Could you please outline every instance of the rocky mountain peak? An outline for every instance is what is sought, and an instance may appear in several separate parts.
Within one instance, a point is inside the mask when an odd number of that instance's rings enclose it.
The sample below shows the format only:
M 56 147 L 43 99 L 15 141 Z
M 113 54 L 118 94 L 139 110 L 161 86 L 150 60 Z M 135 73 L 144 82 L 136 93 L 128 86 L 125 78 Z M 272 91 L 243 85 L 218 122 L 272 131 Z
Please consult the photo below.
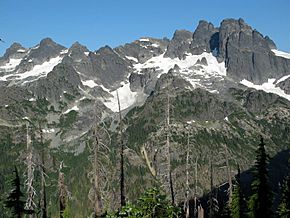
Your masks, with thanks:
M 193 33 L 189 31 L 185 30 L 176 30 L 171 41 L 170 41 L 166 52 L 164 56 L 167 57 L 172 58 L 176 58 L 183 59 L 184 54 L 187 52 L 189 52 L 190 45 L 192 41 Z
M 68 52 L 69 56 L 73 58 L 74 59 L 81 59 L 86 57 L 84 56 L 88 56 L 89 52 L 89 50 L 85 46 L 80 44 L 79 42 L 75 42 L 69 49 Z
M 216 48 L 218 47 L 218 34 L 217 36 L 218 29 L 213 26 L 213 24 L 203 20 L 201 20 L 198 25 L 193 35 L 193 40 L 190 46 L 191 53 L 197 55 L 198 55 L 206 51 L 206 52 L 210 52 Z
M 86 47 L 78 42 L 79 41 L 77 41 L 73 43 L 70 49 L 80 50 L 85 51 L 90 51 L 86 48 L 88 47 Z
M 50 38 L 46 38 L 42 40 L 41 40 L 39 44 L 39 45 L 32 49 L 31 50 L 31 51 L 28 58 L 33 60 L 35 64 L 41 64 L 46 61 L 52 58 L 59 56 L 62 51 L 66 49 L 64 46 L 60 45 L 55 42 Z
M 250 35 L 252 31 L 251 25 L 250 27 L 242 18 L 237 19 L 229 18 L 223 20 L 220 25 L 220 31 L 222 31 L 229 34 L 239 31 L 248 32 Z
M 212 31 L 216 29 L 215 28 L 213 24 L 209 22 L 204 20 L 200 20 L 198 25 L 195 31 L 196 32 L 204 30 Z
M 65 48 L 64 47 L 58 44 L 51 39 L 52 38 L 47 37 L 47 38 L 42 39 L 39 44 L 39 47 L 61 47 Z
M 27 50 L 27 49 L 23 47 L 20 43 L 16 43 L 16 42 L 12 44 L 6 51 L 3 57 L 6 61 L 7 60 L 10 58 L 19 59 L 17 58 L 22 58 Z
M 237 79 L 246 79 L 255 83 L 261 84 L 265 82 L 270 78 L 274 78 L 288 74 L 287 69 L 290 63 L 289 59 L 282 60 L 271 52 L 271 49 L 277 48 L 273 42 L 269 37 L 265 37 L 256 30 L 251 27 L 242 19 L 234 20 L 236 19 L 226 19 L 221 22 L 219 30 L 219 55 L 225 62 L 227 68 L 227 72 L 230 77 Z
M 96 51 L 96 54 L 110 54 L 115 52 L 113 50 L 110 46 L 106 45 L 105 46 L 100 48 L 100 49 Z

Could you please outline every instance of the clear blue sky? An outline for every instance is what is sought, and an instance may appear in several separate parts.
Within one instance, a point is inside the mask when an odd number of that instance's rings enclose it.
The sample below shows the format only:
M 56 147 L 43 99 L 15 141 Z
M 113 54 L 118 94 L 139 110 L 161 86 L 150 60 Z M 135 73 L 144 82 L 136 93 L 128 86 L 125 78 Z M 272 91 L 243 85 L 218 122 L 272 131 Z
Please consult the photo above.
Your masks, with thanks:
M 31 47 L 39 43 L 40 40 L 46 37 L 51 37 L 55 41 L 67 47 L 71 46 L 73 42 L 78 41 L 86 46 L 91 50 L 95 50 L 105 45 L 113 47 L 129 42 L 144 36 L 148 36 L 160 38 L 166 37 L 171 38 L 176 29 L 186 29 L 194 31 L 197 25 L 199 20 L 203 19 L 211 22 L 217 27 L 224 18 L 237 18 L 242 17 L 245 21 L 264 35 L 269 35 L 275 42 L 279 49 L 290 52 L 290 0 L 241 0 L 237 1 L 231 0 L 148 0 L 144 1 L 132 0 L 2 0 L 0 3 L 0 37 L 7 43 L 0 43 L 0 56 L 2 56 L 7 48 L 14 42 L 19 42 L 25 47 Z

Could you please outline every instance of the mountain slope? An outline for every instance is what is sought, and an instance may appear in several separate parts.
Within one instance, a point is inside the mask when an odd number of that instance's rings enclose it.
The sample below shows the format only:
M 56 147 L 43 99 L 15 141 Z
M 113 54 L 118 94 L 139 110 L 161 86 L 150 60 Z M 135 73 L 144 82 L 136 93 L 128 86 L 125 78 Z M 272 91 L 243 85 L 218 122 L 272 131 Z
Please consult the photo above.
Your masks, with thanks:
M 109 209 L 117 207 L 118 173 L 118 145 L 116 133 L 118 129 L 118 95 L 124 121 L 127 146 L 125 150 L 126 162 L 126 183 L 128 199 L 135 200 L 140 192 L 149 186 L 164 183 L 165 179 L 163 175 L 166 170 L 164 137 L 166 133 L 165 119 L 168 94 L 170 103 L 170 141 L 172 145 L 172 158 L 174 177 L 174 187 L 178 194 L 177 198 L 180 202 L 183 198 L 186 152 L 189 148 L 192 155 L 190 170 L 193 171 L 196 161 L 200 175 L 198 180 L 199 196 L 209 190 L 209 161 L 215 162 L 216 177 L 213 182 L 217 186 L 225 182 L 224 158 L 226 144 L 230 157 L 230 165 L 234 168 L 238 162 L 244 171 L 253 164 L 255 148 L 261 135 L 265 138 L 268 152 L 273 156 L 278 152 L 286 148 L 290 141 L 289 135 L 290 95 L 290 54 L 278 51 L 273 41 L 248 25 L 244 20 L 224 19 L 219 28 L 206 21 L 200 21 L 195 31 L 177 30 L 171 39 L 159 39 L 144 37 L 116 48 L 104 47 L 96 51 L 90 51 L 84 46 L 77 42 L 67 49 L 48 38 L 43 40 L 33 48 L 26 48 L 15 42 L 0 59 L 0 125 L 1 139 L 10 140 L 16 145 L 23 145 L 16 151 L 22 154 L 17 157 L 14 152 L 17 164 L 21 165 L 25 151 L 26 136 L 27 131 L 25 125 L 29 119 L 32 137 L 39 141 L 41 131 L 47 144 L 47 165 L 54 179 L 58 163 L 63 160 L 71 171 L 67 174 L 72 178 L 68 182 L 71 189 L 77 192 L 72 204 L 77 212 L 81 200 L 87 207 L 91 206 L 86 196 L 89 189 L 89 180 L 86 175 L 90 168 L 88 159 L 93 127 L 101 121 L 108 126 L 113 141 L 109 144 L 110 152 L 106 151 L 110 162 L 106 164 L 112 183 L 108 192 L 111 199 Z M 80 183 L 77 179 L 80 170 L 82 174 L 83 190 L 78 190 Z M 154 164 L 157 175 L 153 176 L 150 170 Z M 188 135 L 190 139 L 190 145 L 186 144 Z M 55 206 L 52 202 L 51 209 L 55 212 Z M 87 216 L 83 209 L 80 216 Z M 49 193 L 52 200 L 53 193 Z

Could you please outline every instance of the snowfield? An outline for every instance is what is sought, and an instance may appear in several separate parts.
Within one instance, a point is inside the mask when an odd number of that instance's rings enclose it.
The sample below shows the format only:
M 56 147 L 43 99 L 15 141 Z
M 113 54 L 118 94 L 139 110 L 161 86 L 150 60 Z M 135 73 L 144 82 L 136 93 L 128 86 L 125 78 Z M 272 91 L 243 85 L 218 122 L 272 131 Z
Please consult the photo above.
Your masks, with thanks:
M 3 70 L 6 72 L 10 72 L 12 73 L 0 77 L 0 81 L 10 81 L 21 80 L 25 80 L 23 84 L 25 83 L 34 81 L 42 77 L 46 77 L 48 73 L 52 71 L 54 67 L 60 63 L 62 62 L 63 56 L 67 51 L 68 50 L 65 50 L 60 53 L 61 55 L 51 59 L 39 65 L 35 65 L 31 70 L 21 73 L 17 73 L 19 71 L 13 72 L 18 65 L 19 65 L 22 60 L 23 59 L 10 59 L 9 63 L 5 65 L 0 67 L 0 71 Z
M 115 90 L 109 93 L 113 96 L 112 97 L 104 101 L 105 106 L 112 110 L 113 112 L 117 112 L 119 111 L 117 94 L 118 92 L 120 102 L 120 106 L 121 110 L 127 109 L 137 103 L 143 102 L 146 99 L 147 95 L 143 93 L 133 92 L 130 89 L 130 84 L 129 82 L 127 83 L 122 82 L 121 84 L 122 86 L 116 90 Z
M 257 90 L 262 90 L 268 93 L 272 93 L 280 96 L 281 97 L 285 98 L 290 101 L 290 95 L 287 95 L 280 87 L 276 87 L 276 84 L 278 83 L 275 83 L 276 79 L 271 78 L 273 79 L 268 79 L 268 82 L 264 83 L 261 85 L 256 85 L 251 82 L 247 80 L 243 79 L 240 83 L 250 88 L 253 88 Z
M 160 71 L 159 78 L 161 74 L 166 73 L 177 64 L 180 69 L 180 71 L 186 74 L 193 73 L 202 75 L 207 74 L 209 75 L 226 76 L 226 70 L 224 62 L 218 63 L 217 59 L 212 55 L 214 54 L 205 52 L 200 55 L 197 55 L 187 54 L 185 59 L 181 60 L 177 58 L 173 59 L 165 57 L 164 58 L 164 54 L 163 54 L 159 56 L 153 57 L 142 64 L 140 63 L 134 65 L 135 72 L 136 72 L 140 73 L 142 69 L 149 68 L 155 68 L 159 70 Z M 207 67 L 206 65 L 202 65 L 202 67 L 204 71 L 200 70 L 190 70 L 190 68 L 199 65 L 201 66 L 201 64 L 198 64 L 197 61 L 203 59 L 201 58 L 206 58 L 207 62 Z
M 1 71 L 8 72 L 15 70 L 15 68 L 19 65 L 22 60 L 23 59 L 10 59 L 8 63 L 7 62 L 4 66 L 0 66 L 0 73 Z M 1 81 L 1 77 L 0 79 Z

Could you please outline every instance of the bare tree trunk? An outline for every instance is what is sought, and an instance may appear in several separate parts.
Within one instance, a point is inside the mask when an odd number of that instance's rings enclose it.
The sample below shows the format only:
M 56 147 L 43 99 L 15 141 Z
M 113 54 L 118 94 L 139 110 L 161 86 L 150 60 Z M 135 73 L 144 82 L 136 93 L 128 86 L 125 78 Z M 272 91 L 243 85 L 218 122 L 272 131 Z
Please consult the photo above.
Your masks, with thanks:
M 197 213 L 197 188 L 198 174 L 197 170 L 198 164 L 198 157 L 196 157 L 195 166 L 195 189 L 194 204 L 194 218 L 196 217 Z
M 123 130 L 121 108 L 118 92 L 117 90 L 117 96 L 119 112 L 120 132 L 119 130 L 120 138 L 120 144 L 121 142 L 120 151 L 120 193 L 121 207 L 126 205 L 125 191 L 125 187 L 124 170 L 124 147 L 123 134 Z
M 226 164 L 227 174 L 229 186 L 228 190 L 229 202 L 227 203 L 231 204 L 232 198 L 232 185 L 231 170 L 229 163 L 228 154 L 228 149 L 226 143 L 225 145 L 225 154 Z
M 185 214 L 186 218 L 189 218 L 190 217 L 189 204 L 189 163 L 190 165 L 189 160 L 189 143 L 190 145 L 189 140 L 189 131 L 188 134 L 187 143 L 187 147 L 186 164 L 186 207 Z
M 204 208 L 203 210 L 202 206 L 198 206 L 198 218 L 204 218 Z
M 99 142 L 97 130 L 95 127 L 95 133 L 94 131 L 95 136 L 94 153 L 93 171 L 94 177 L 94 198 L 94 216 L 97 217 L 101 215 L 102 211 L 102 206 L 100 193 L 99 180 L 98 158 L 99 150 Z
M 36 194 L 33 186 L 34 180 L 34 175 L 35 165 L 33 162 L 33 153 L 32 149 L 30 136 L 29 129 L 29 123 L 27 120 L 26 124 L 26 128 L 27 132 L 26 131 L 27 143 L 27 153 L 26 162 L 25 160 L 27 167 L 27 178 L 25 182 L 25 183 L 27 187 L 27 197 L 25 207 L 26 210 L 34 211 L 36 204 L 35 206 L 34 198 Z M 34 215 L 30 214 L 29 217 L 31 217 Z
M 172 205 L 175 205 L 175 196 L 174 191 L 172 178 L 171 163 L 171 157 L 170 140 L 170 100 L 169 93 L 167 93 L 167 106 L 166 121 L 167 131 L 166 138 L 167 156 L 168 172 L 169 186 L 170 190 L 171 200 Z
M 45 170 L 45 150 L 43 141 L 43 133 L 42 128 L 40 122 L 39 125 L 39 129 L 40 133 L 42 150 L 41 155 L 41 217 L 43 218 L 47 218 L 47 210 L 46 193 L 46 188 L 45 175 L 46 177 Z
M 64 173 L 61 172 L 63 166 L 63 162 L 60 163 L 59 172 L 58 182 L 59 196 L 59 212 L 60 218 L 63 218 L 63 214 L 66 208 L 67 204 L 68 192 L 67 188 L 65 184 L 65 180 Z
M 154 158 L 153 160 L 153 164 L 151 164 L 150 160 L 149 160 L 147 151 L 146 150 L 145 146 L 142 146 L 140 150 L 144 157 L 147 165 L 152 176 L 155 177 L 156 177 L 157 173 L 156 174 L 156 169 L 154 165 Z
M 212 204 L 214 204 L 213 200 L 214 202 L 213 195 L 213 187 L 214 189 L 213 182 L 213 168 L 211 158 L 210 160 L 210 184 L 211 188 L 210 192 L 209 207 L 209 218 L 214 218 L 214 205 Z

